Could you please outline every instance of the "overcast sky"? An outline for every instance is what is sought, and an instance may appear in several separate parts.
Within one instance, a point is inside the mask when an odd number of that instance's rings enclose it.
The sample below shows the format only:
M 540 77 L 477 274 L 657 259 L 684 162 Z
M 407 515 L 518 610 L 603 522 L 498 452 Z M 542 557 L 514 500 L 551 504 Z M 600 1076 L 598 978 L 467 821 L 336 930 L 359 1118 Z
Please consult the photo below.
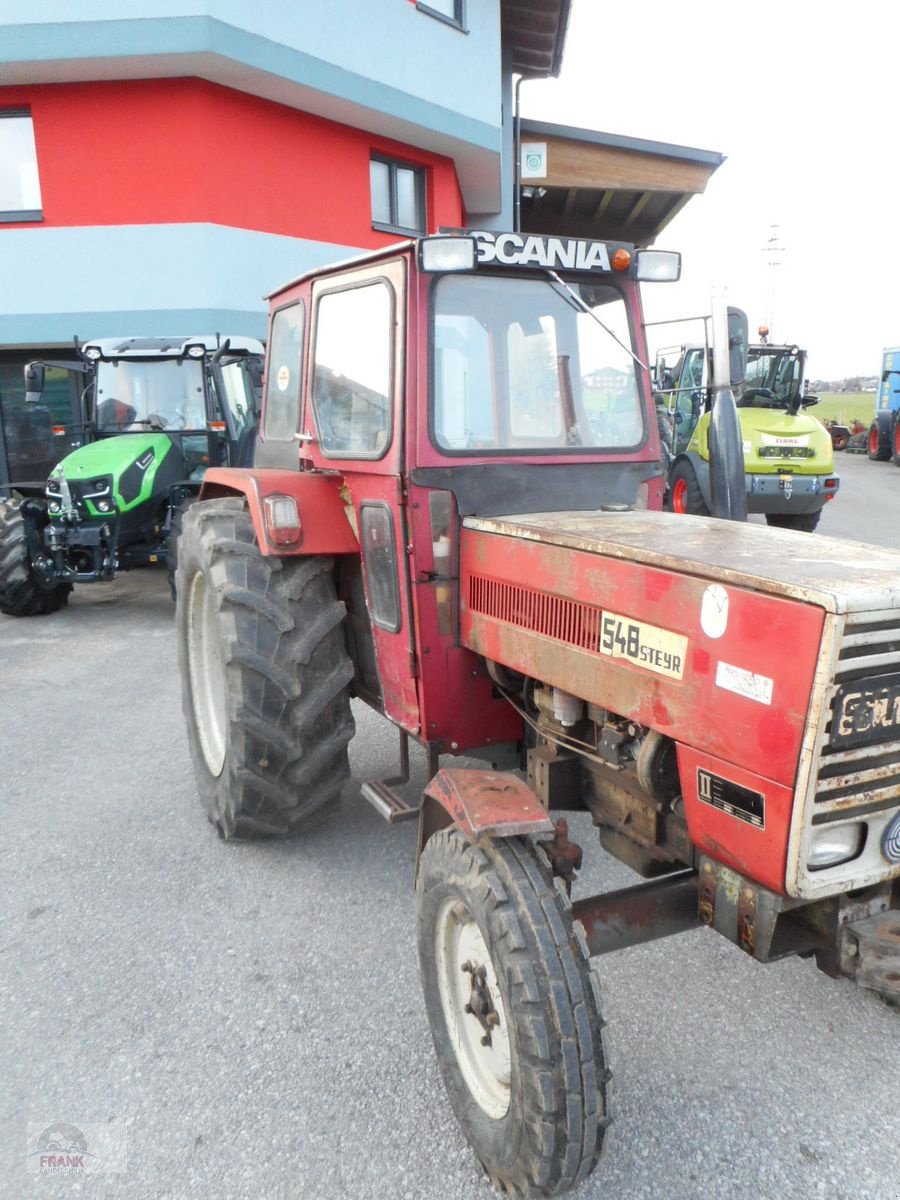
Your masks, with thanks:
M 526 83 L 521 90 L 523 115 L 537 119 L 717 151 L 726 156 L 702 196 L 693 198 L 657 240 L 658 247 L 683 251 L 682 283 L 645 289 L 647 319 L 686 315 L 707 308 L 712 289 L 726 287 L 729 302 L 747 310 L 752 334 L 771 315 L 773 338 L 806 346 L 812 378 L 879 373 L 882 347 L 900 345 L 900 40 L 900 10 L 894 0 L 858 0 L 837 6 L 832 0 L 757 0 L 751 5 L 719 0 L 638 0 L 616 6 L 602 0 L 574 0 L 560 79 Z M 777 224 L 781 266 L 769 267 L 764 252 Z

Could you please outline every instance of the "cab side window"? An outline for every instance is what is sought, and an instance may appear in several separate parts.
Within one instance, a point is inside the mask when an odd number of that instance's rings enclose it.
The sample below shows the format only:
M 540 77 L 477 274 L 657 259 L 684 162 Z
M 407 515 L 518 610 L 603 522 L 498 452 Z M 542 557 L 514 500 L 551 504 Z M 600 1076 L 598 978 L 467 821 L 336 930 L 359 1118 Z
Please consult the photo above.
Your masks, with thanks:
M 267 440 L 284 441 L 293 440 L 298 428 L 300 397 L 301 363 L 304 322 L 303 304 L 297 303 L 276 311 L 272 321 L 264 403 L 264 433 Z
M 329 456 L 377 459 L 383 456 L 390 443 L 391 423 L 392 366 L 394 354 L 394 292 L 384 280 L 376 280 L 362 285 L 324 294 L 319 299 L 316 312 L 312 399 L 321 450 Z

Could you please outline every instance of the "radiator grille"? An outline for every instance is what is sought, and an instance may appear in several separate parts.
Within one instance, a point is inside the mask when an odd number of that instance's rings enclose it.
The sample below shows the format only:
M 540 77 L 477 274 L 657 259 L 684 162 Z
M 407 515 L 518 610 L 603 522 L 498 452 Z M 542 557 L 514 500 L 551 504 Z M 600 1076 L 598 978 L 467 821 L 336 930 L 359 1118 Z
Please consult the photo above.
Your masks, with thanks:
M 840 686 L 858 680 L 874 683 L 879 676 L 900 673 L 900 626 L 896 610 L 888 610 L 848 615 L 839 653 L 825 742 L 822 747 L 816 784 L 813 824 L 817 825 L 839 820 L 849 815 L 862 816 L 894 807 L 900 802 L 900 738 L 849 749 L 836 749 L 831 742 L 831 728 L 834 711 L 834 694 Z
M 523 586 L 472 575 L 469 580 L 468 599 L 469 607 L 472 612 L 498 619 L 505 624 L 526 629 L 541 635 L 581 649 L 598 653 L 602 614 L 601 607 L 561 597 Z

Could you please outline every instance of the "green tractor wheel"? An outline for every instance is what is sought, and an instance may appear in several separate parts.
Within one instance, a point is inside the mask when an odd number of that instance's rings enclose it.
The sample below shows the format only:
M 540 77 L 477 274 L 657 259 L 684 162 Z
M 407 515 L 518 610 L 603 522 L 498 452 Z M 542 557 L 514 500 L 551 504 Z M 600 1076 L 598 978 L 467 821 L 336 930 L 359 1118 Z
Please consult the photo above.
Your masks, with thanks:
M 821 509 L 815 512 L 800 514 L 766 513 L 766 522 L 771 527 L 791 529 L 803 532 L 813 532 L 818 525 L 821 515 Z
M 68 583 L 44 584 L 33 569 L 29 558 L 25 524 L 19 500 L 0 501 L 0 612 L 10 616 L 25 616 L 44 615 L 57 611 L 67 604 L 72 585 Z
M 197 497 L 189 497 L 183 501 L 172 510 L 166 546 L 166 562 L 167 574 L 172 600 L 176 601 L 176 576 L 178 557 L 178 549 L 183 527 L 184 518 L 187 511 L 195 501 Z
M 668 510 L 676 513 L 706 516 L 710 515 L 710 511 L 705 501 L 695 470 L 689 461 L 681 459 L 674 466 L 669 474 L 667 504 Z

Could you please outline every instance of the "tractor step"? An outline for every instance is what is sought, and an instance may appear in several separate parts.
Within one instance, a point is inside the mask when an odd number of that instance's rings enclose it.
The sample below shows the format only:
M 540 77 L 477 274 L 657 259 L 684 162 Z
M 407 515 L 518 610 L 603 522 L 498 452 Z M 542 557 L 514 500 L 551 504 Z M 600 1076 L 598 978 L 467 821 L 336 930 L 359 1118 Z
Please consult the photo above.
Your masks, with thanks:
M 397 775 L 381 780 L 370 780 L 363 783 L 360 789 L 362 796 L 391 824 L 406 820 L 417 818 L 420 811 L 420 800 L 412 805 L 395 789 L 409 783 L 410 775 L 409 746 L 409 736 L 405 730 L 401 729 L 399 735 L 400 770 Z M 427 773 L 429 781 L 436 773 L 439 766 L 438 748 L 430 744 L 427 748 Z
M 411 806 L 391 785 L 389 781 L 369 781 L 361 785 L 361 794 L 388 822 L 392 824 L 402 821 L 417 818 L 419 814 L 419 805 Z

